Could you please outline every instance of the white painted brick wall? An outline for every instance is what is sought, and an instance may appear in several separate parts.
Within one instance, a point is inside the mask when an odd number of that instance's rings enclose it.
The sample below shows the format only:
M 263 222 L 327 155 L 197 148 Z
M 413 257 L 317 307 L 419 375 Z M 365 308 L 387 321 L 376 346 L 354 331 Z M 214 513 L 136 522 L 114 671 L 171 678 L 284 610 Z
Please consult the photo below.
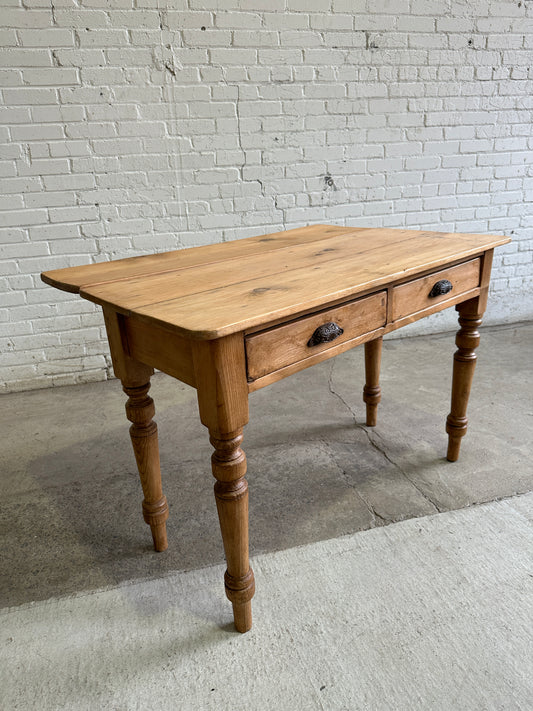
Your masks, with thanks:
M 42 270 L 245 237 L 314 222 L 510 234 L 515 241 L 496 254 L 488 323 L 516 321 L 533 317 L 533 120 L 533 0 L 439 0 L 0 0 L 0 389 L 15 390 L 106 378 L 110 367 L 101 314 L 92 304 L 42 285 L 38 275 Z M 411 333 L 455 327 L 455 314 L 446 312 L 409 327 Z

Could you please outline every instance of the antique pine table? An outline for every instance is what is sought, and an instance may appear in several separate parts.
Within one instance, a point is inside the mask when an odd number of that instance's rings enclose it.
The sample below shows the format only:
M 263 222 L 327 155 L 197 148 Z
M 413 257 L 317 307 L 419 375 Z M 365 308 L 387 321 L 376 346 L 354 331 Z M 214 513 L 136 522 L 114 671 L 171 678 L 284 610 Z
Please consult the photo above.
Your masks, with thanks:
M 196 388 L 201 422 L 208 428 L 213 448 L 212 471 L 216 481 L 214 489 L 226 558 L 225 589 L 232 606 L 236 629 L 243 633 L 252 627 L 251 600 L 255 589 L 248 551 L 248 491 L 245 455 L 241 448 L 243 428 L 248 421 L 248 393 L 364 343 L 366 380 L 363 391 L 367 425 L 374 426 L 380 394 L 379 379 L 382 335 L 430 314 L 455 305 L 460 315 L 453 369 L 451 407 L 445 428 L 449 436 L 447 459 L 455 462 L 467 426 L 466 409 L 475 365 L 478 328 L 486 306 L 493 249 L 510 241 L 507 237 L 315 225 L 274 234 L 207 246 L 44 272 L 42 279 L 52 286 L 75 293 L 102 306 L 115 373 L 128 397 L 125 411 L 132 424 L 130 431 L 144 495 L 143 510 L 145 521 L 150 525 L 156 551 L 167 548 L 166 525 L 169 510 L 162 489 L 153 399 L 147 396 L 154 367 Z

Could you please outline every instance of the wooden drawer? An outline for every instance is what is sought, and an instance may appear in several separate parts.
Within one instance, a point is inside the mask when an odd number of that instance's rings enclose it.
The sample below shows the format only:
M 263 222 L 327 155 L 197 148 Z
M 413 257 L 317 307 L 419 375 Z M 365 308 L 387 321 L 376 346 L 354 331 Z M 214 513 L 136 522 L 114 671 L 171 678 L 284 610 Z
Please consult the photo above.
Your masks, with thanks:
M 289 323 L 283 324 L 246 337 L 246 348 L 248 375 L 249 380 L 253 380 L 297 362 L 302 361 L 318 353 L 331 349 L 385 325 L 386 319 L 386 292 L 382 291 L 375 294 L 310 315 Z M 309 341 L 319 328 L 331 323 L 344 331 L 332 340 L 314 345 L 309 345 Z
M 479 286 L 480 274 L 480 258 L 465 263 L 439 271 L 427 276 L 406 283 L 393 288 L 392 297 L 392 320 L 395 321 L 411 314 L 418 312 L 466 292 Z M 444 294 L 430 295 L 436 283 L 445 281 L 450 282 L 452 288 Z

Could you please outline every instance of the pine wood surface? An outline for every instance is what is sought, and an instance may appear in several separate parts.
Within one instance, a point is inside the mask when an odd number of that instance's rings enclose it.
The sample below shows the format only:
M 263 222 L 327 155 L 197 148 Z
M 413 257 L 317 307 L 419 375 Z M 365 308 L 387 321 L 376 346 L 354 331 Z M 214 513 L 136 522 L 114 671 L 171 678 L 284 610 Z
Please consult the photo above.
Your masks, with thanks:
M 213 339 L 259 326 L 374 289 L 473 256 L 508 242 L 506 237 L 373 228 L 345 228 L 323 225 L 316 225 L 270 235 L 204 247 L 43 273 L 43 281 L 69 291 L 78 291 L 83 297 L 126 315 L 135 314 L 141 319 L 172 328 L 182 335 L 195 339 Z
M 209 429 L 210 441 L 214 448 L 211 461 L 213 475 L 216 480 L 214 490 L 227 567 L 224 579 L 226 595 L 233 605 L 235 627 L 241 633 L 250 629 L 252 622 L 251 600 L 255 590 L 254 576 L 249 564 L 248 539 L 248 486 L 245 476 L 247 468 L 246 457 L 240 445 L 243 439 L 242 429 L 248 422 L 248 396 L 244 342 L 240 333 L 212 341 L 196 341 L 193 345 L 193 353 L 200 420 Z
M 163 494 L 162 488 L 157 426 L 153 420 L 155 409 L 153 400 L 148 394 L 150 386 L 150 378 L 153 373 L 152 367 L 133 358 L 124 350 L 123 324 L 122 317 L 111 310 L 104 308 L 104 316 L 115 376 L 121 380 L 124 392 L 129 396 L 126 405 L 126 414 L 131 423 L 130 435 L 144 496 L 142 507 L 144 519 L 151 529 L 155 551 L 164 551 L 167 547 L 166 521 L 169 511 L 166 498 Z
M 475 350 L 480 343 L 480 334 L 478 330 L 482 322 L 483 313 L 479 299 L 473 299 L 462 303 L 456 307 L 459 314 L 459 323 L 460 327 L 456 337 L 456 344 L 458 348 L 454 355 L 451 402 L 451 410 L 446 422 L 446 431 L 449 436 L 447 459 L 452 462 L 458 460 L 462 436 L 466 434 L 468 421 L 466 413 L 477 358 Z
M 286 324 L 249 336 L 246 340 L 246 349 L 248 369 L 248 378 L 255 380 L 274 370 L 278 370 L 290 364 L 304 359 L 319 352 L 327 350 L 383 326 L 386 320 L 386 292 L 382 291 L 377 293 L 328 310 L 319 312 Z M 310 347 L 307 342 L 317 327 L 327 322 L 333 322 L 343 329 L 342 335 L 332 341 Z
M 268 234 L 224 243 L 128 258 L 49 271 L 43 274 L 43 281 L 60 289 L 78 294 L 82 287 L 99 283 L 104 283 L 133 277 L 160 273 L 217 262 L 223 259 L 241 258 L 249 254 L 260 254 L 273 250 L 272 243 L 275 239 L 275 249 L 281 247 L 352 232 L 354 228 L 320 225 L 316 225 L 289 230 L 283 233 Z
M 393 305 L 392 310 L 392 320 L 395 321 L 411 313 L 419 311 L 438 303 L 443 302 L 457 295 L 479 286 L 480 272 L 480 258 L 446 269 L 442 270 L 422 278 L 413 280 L 395 287 L 392 292 Z M 451 292 L 430 298 L 429 294 L 434 284 L 441 280 L 448 280 L 454 285 Z
M 375 426 L 381 394 L 379 382 L 383 334 L 430 314 L 456 304 L 460 327 L 454 359 L 451 405 L 446 427 L 449 438 L 447 459 L 456 461 L 467 426 L 467 406 L 474 371 L 481 319 L 487 301 L 493 249 L 510 241 L 506 237 L 383 229 L 357 229 L 318 225 L 247 240 L 44 273 L 43 281 L 102 304 L 114 370 L 128 396 L 125 413 L 132 424 L 130 432 L 144 495 L 143 514 L 151 529 L 156 551 L 167 548 L 166 524 L 168 506 L 162 487 L 154 404 L 148 393 L 154 366 L 197 388 L 200 421 L 207 427 L 214 450 L 211 460 L 216 503 L 227 564 L 224 580 L 226 595 L 232 603 L 236 630 L 246 632 L 252 625 L 251 601 L 256 587 L 248 553 L 248 484 L 246 480 L 246 456 L 241 446 L 248 417 L 248 393 L 364 342 L 365 346 L 365 384 L 363 390 L 368 426 Z M 435 282 L 450 280 L 452 291 L 429 297 Z M 316 329 L 322 340 L 312 338 Z
M 365 384 L 363 390 L 363 399 L 366 405 L 366 425 L 372 427 L 376 426 L 377 422 L 377 408 L 381 398 L 381 389 L 379 384 L 379 380 L 381 363 L 382 345 L 383 340 L 381 336 L 379 338 L 366 342 L 364 346 L 365 350 Z

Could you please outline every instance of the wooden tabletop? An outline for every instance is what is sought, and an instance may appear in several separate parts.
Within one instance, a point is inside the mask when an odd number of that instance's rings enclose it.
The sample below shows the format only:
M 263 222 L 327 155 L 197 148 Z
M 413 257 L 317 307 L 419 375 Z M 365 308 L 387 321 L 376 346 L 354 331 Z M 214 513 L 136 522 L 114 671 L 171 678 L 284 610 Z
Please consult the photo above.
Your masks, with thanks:
M 371 290 L 409 276 L 482 253 L 510 241 L 508 237 L 375 228 L 352 228 L 323 225 L 315 225 L 284 232 L 207 246 L 50 271 L 42 274 L 43 281 L 62 290 L 80 294 L 84 298 L 127 315 L 136 314 L 139 318 L 163 324 L 186 336 L 198 339 L 211 339 L 252 328 Z

